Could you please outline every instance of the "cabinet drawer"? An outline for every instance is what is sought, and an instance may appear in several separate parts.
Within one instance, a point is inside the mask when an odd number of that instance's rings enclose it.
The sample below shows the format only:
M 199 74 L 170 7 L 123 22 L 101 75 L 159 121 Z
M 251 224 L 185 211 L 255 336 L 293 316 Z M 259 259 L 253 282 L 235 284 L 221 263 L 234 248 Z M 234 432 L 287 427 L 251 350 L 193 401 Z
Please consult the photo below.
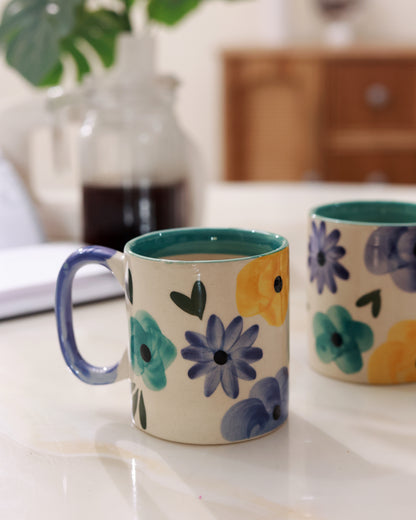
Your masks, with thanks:
M 348 182 L 378 182 L 401 183 L 416 183 L 416 151 L 409 151 L 393 152 L 389 151 L 369 152 L 359 151 L 361 152 L 330 152 L 325 161 L 325 180 L 331 181 Z
M 328 64 L 326 73 L 327 83 L 327 114 L 329 127 L 336 129 L 379 129 L 412 128 L 416 126 L 415 81 L 415 63 L 409 60 L 394 61 L 390 60 L 376 61 L 365 60 L 358 62 L 349 60 Z

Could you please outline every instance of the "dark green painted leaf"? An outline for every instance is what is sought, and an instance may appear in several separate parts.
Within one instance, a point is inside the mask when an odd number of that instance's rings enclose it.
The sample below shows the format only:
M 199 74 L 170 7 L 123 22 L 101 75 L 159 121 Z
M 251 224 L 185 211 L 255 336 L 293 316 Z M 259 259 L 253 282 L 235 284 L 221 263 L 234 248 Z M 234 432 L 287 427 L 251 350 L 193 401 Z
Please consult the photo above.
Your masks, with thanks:
M 140 394 L 139 407 L 139 415 L 141 427 L 145 430 L 147 427 L 147 422 L 146 411 L 143 397 L 143 393 L 141 390 Z
M 206 303 L 206 290 L 204 284 L 200 281 L 198 281 L 194 284 L 191 295 L 191 299 L 195 304 L 196 311 L 196 315 L 201 319 L 202 319 Z
M 174 291 L 170 292 L 170 297 L 175 304 L 186 313 L 197 316 L 202 319 L 206 303 L 206 290 L 203 283 L 200 281 L 196 281 L 194 284 L 191 295 L 191 298 L 181 293 Z
M 128 269 L 128 273 L 127 280 L 126 288 L 128 300 L 129 300 L 132 305 L 133 303 L 133 286 L 132 277 L 130 269 Z
M 371 311 L 374 318 L 377 318 L 381 310 L 381 290 L 376 290 L 365 294 L 358 299 L 356 303 L 356 307 L 362 307 L 366 305 L 371 304 Z
M 167 25 L 171 26 L 177 23 L 201 4 L 203 0 L 148 0 L 147 11 L 149 19 Z
M 138 395 L 139 391 L 137 388 L 136 390 L 133 394 L 132 399 L 132 412 L 133 418 L 135 417 L 137 409 L 138 399 Z

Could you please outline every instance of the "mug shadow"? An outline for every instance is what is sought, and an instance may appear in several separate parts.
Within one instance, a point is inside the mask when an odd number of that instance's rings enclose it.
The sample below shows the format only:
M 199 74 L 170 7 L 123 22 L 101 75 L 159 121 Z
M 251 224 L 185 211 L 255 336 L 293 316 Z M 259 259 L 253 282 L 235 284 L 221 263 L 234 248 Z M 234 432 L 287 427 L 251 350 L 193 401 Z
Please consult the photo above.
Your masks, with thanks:
M 225 519 L 253 520 L 257 519 L 298 519 L 306 517 L 317 519 L 313 497 L 321 495 L 322 481 L 336 482 L 339 493 L 357 479 L 375 478 L 377 470 L 362 458 L 350 452 L 346 447 L 300 417 L 292 413 L 288 422 L 278 430 L 264 437 L 242 443 L 217 446 L 200 446 L 177 444 L 152 437 L 125 423 L 108 423 L 97 432 L 95 441 L 96 451 L 103 466 L 121 495 L 133 511 L 140 512 L 139 519 L 177 519 L 179 511 L 188 517 L 200 520 Z

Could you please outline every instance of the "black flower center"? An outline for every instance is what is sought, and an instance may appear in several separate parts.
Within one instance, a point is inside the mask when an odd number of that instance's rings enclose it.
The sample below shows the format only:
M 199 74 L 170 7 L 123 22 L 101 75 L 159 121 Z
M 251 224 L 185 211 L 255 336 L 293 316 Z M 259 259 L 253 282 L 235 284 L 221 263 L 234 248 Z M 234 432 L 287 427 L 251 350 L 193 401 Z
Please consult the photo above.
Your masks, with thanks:
M 282 290 L 283 286 L 283 282 L 281 276 L 277 276 L 274 281 L 274 289 L 276 293 L 280 293 Z
M 281 414 L 281 410 L 280 405 L 276 405 L 273 410 L 273 411 L 272 415 L 274 420 L 278 420 L 280 418 Z
M 140 354 L 142 358 L 146 363 L 150 362 L 150 361 L 152 357 L 151 352 L 147 345 L 143 344 L 140 347 Z
M 336 347 L 341 347 L 343 343 L 343 341 L 342 337 L 338 332 L 334 332 L 331 336 L 331 340 L 332 344 Z
M 320 266 L 324 266 L 326 262 L 325 252 L 319 251 L 317 257 L 317 261 Z
M 214 361 L 219 365 L 223 365 L 227 362 L 228 358 L 228 354 L 224 351 L 223 350 L 219 350 L 215 352 L 214 357 Z

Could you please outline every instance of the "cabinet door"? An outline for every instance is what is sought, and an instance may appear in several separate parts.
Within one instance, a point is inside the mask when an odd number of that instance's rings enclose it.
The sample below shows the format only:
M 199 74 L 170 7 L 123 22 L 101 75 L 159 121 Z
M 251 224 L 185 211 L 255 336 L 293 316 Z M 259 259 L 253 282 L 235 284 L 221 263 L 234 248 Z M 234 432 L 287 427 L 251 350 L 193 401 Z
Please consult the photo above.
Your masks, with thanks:
M 371 129 L 375 130 L 386 129 L 411 129 L 416 127 L 416 76 L 414 62 L 406 60 L 382 60 L 361 59 L 357 60 L 340 60 L 329 64 L 327 70 L 327 80 L 326 85 L 328 100 L 327 108 L 328 112 L 328 124 L 330 129 Z
M 327 159 L 325 180 L 331 181 L 348 182 L 377 182 L 400 183 L 416 183 L 416 151 L 369 151 L 361 150 L 359 151 L 333 151 L 329 154 Z
M 244 59 L 232 58 L 225 59 L 225 177 L 229 180 L 301 180 L 319 170 L 319 126 L 320 116 L 319 103 L 320 69 L 316 63 L 299 61 L 289 58 L 270 58 L 248 57 Z

